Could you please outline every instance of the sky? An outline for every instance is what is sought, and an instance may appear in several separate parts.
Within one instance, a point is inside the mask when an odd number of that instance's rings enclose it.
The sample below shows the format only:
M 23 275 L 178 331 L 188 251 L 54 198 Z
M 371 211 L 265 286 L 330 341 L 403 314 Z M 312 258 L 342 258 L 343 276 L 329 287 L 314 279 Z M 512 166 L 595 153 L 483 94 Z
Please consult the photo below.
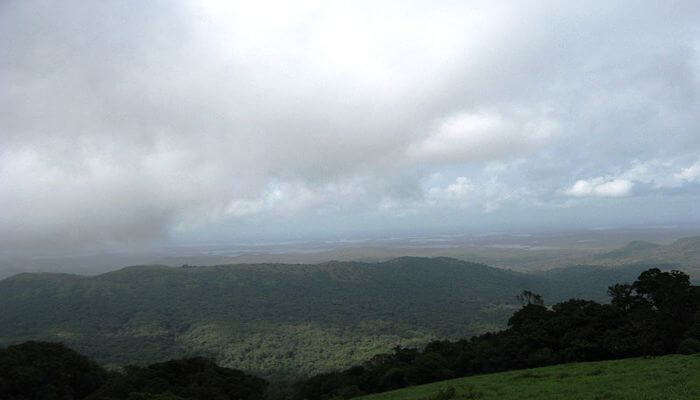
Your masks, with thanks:
M 254 1 L 196 0 L 136 2 L 129 1 L 5 0 L 0 3 L 0 250 L 83 249 L 164 243 L 235 242 L 440 232 L 516 231 L 700 223 L 700 1 Z

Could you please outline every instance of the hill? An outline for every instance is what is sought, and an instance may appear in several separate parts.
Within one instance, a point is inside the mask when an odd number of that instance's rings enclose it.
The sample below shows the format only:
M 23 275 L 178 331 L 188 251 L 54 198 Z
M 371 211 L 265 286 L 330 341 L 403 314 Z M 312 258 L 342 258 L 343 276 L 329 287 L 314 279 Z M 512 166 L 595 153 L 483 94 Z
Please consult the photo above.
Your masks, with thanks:
M 657 249 L 658 249 L 664 246 L 655 243 L 644 241 L 632 241 L 623 247 L 604 254 L 598 257 L 603 259 L 607 258 L 624 257 L 633 256 L 638 253 L 648 251 L 652 252 Z
M 635 263 L 656 263 L 660 262 L 677 264 L 692 277 L 696 279 L 700 278 L 700 236 L 679 239 L 667 245 L 660 245 L 648 242 L 636 241 L 630 243 L 622 248 L 588 258 L 580 260 L 583 263 L 608 266 L 616 266 Z
M 592 265 L 577 265 L 538 272 L 534 275 L 542 277 L 549 287 L 542 293 L 554 301 L 562 299 L 561 294 L 568 298 L 575 298 L 588 299 L 603 302 L 608 302 L 607 288 L 613 283 L 633 282 L 641 272 L 653 266 L 665 270 L 679 269 L 678 264 L 658 263 L 638 263 L 617 266 L 613 268 L 608 266 Z
M 264 375 L 309 374 L 361 361 L 397 345 L 418 345 L 440 336 L 469 335 L 499 328 L 515 307 L 515 295 L 525 288 L 538 288 L 535 277 L 450 259 L 401 258 L 382 263 L 333 262 L 313 265 L 270 264 L 175 268 L 160 266 L 131 267 L 92 277 L 63 274 L 22 274 L 0 281 L 0 343 L 13 343 L 26 340 L 53 340 L 62 341 L 102 363 L 120 365 L 133 362 L 154 362 L 189 354 L 214 356 L 222 365 L 234 365 Z
M 598 362 L 577 363 L 500 373 L 482 375 L 444 381 L 361 397 L 356 400 L 448 400 L 450 396 L 438 397 L 439 392 L 447 393 L 451 387 L 455 389 L 455 400 L 477 399 L 486 400 L 552 399 L 591 400 L 597 399 L 622 400 L 652 399 L 665 400 L 700 399 L 700 354 L 686 356 L 674 355 L 651 358 L 640 358 Z
M 544 294 L 546 301 L 556 301 L 573 296 L 598 300 L 606 297 L 606 286 L 619 281 L 631 281 L 645 266 L 632 266 L 613 270 L 581 267 L 552 271 L 544 275 L 528 275 L 448 258 L 404 257 L 380 263 L 332 262 L 317 264 L 246 264 L 204 267 L 137 266 L 91 277 L 65 274 L 22 274 L 0 281 L 0 345 L 32 340 L 61 341 L 103 364 L 152 363 L 178 357 L 201 355 L 214 357 L 221 365 L 243 369 L 267 377 L 296 378 L 356 364 L 397 346 L 419 346 L 434 339 L 464 337 L 503 328 L 508 317 L 521 305 L 514 297 L 524 289 Z
M 0 399 L 7 400 L 184 400 L 258 400 L 263 398 L 268 385 L 265 380 L 246 374 L 241 371 L 222 367 L 205 358 L 178 359 L 146 366 L 130 366 L 121 371 L 107 371 L 92 360 L 59 343 L 27 342 L 0 349 Z

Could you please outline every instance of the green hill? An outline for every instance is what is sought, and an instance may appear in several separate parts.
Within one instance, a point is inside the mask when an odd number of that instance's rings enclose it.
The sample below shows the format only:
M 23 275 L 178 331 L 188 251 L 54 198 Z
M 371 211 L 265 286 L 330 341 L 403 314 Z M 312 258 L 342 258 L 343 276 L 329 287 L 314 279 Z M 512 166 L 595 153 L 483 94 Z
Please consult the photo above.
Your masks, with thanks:
M 679 239 L 667 245 L 660 245 L 648 242 L 636 241 L 630 243 L 622 248 L 595 256 L 585 260 L 581 260 L 582 263 L 611 266 L 617 266 L 636 263 L 658 263 L 660 262 L 677 264 L 694 279 L 700 279 L 700 236 Z
M 351 366 L 398 346 L 419 346 L 437 338 L 459 338 L 504 328 L 506 320 L 520 305 L 514 297 L 524 289 L 543 294 L 546 301 L 553 302 L 574 296 L 597 300 L 606 299 L 606 286 L 617 282 L 633 280 L 646 266 L 632 266 L 618 269 L 581 267 L 553 271 L 544 275 L 523 274 L 454 259 L 404 257 L 381 263 L 333 262 L 312 265 L 298 264 L 247 264 L 201 267 L 138 266 L 90 277 L 65 274 L 21 274 L 0 281 L 0 346 L 30 340 L 60 341 L 103 364 L 152 363 L 185 356 L 210 356 L 223 366 L 243 369 L 266 377 L 294 378 Z
M 401 258 L 381 263 L 332 262 L 313 265 L 270 264 L 175 268 L 160 266 L 131 267 L 92 277 L 63 274 L 22 274 L 0 281 L 0 345 L 30 340 L 61 341 L 103 364 L 150 363 L 188 355 L 213 356 L 221 365 L 234 366 L 266 376 L 303 376 L 358 363 L 398 345 L 417 346 L 439 337 L 466 336 L 500 328 L 516 306 L 515 295 L 524 289 L 541 290 L 539 278 L 452 259 Z
M 604 259 L 609 258 L 624 257 L 633 256 L 639 253 L 646 252 L 652 252 L 657 249 L 658 249 L 664 246 L 655 243 L 644 241 L 632 241 L 623 247 L 603 254 L 597 257 Z
M 473 399 L 488 400 L 519 400 L 523 399 L 552 400 L 617 400 L 657 399 L 662 400 L 685 399 L 692 400 L 700 398 L 700 354 L 686 356 L 674 355 L 651 358 L 639 358 L 599 362 L 577 363 L 540 368 L 474 376 L 450 380 L 357 398 L 357 400 L 469 400 Z M 449 397 L 450 388 L 455 388 L 455 396 Z

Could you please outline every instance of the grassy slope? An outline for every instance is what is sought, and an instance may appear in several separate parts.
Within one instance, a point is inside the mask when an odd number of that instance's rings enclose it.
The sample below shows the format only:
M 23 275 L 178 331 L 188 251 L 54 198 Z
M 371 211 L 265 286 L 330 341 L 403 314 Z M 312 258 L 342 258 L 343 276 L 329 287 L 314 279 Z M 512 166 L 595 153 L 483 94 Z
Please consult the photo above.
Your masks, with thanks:
M 700 399 L 700 354 L 689 356 L 674 355 L 647 359 L 642 358 L 586 363 L 577 363 L 541 368 L 475 376 L 439 382 L 358 398 L 358 400 L 408 400 L 429 398 L 443 388 L 454 387 L 457 392 L 455 400 L 470 399 L 495 400 L 536 399 L 540 400 L 555 399 L 590 400 L 597 399 L 669 399 Z

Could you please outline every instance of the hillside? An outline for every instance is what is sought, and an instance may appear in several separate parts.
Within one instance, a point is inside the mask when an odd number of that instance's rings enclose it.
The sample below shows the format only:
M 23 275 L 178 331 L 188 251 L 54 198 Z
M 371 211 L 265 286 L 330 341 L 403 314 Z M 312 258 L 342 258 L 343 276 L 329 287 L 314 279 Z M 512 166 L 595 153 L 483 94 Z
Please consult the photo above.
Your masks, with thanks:
M 672 263 L 677 264 L 692 277 L 696 279 L 700 278 L 700 236 L 679 239 L 667 245 L 660 245 L 648 242 L 636 241 L 630 243 L 622 248 L 581 260 L 584 263 L 609 266 L 616 266 L 635 263 Z
M 312 265 L 296 264 L 246 264 L 209 267 L 174 267 L 154 266 L 131 267 L 92 277 L 63 274 L 22 274 L 0 281 L 0 345 L 30 340 L 61 341 L 104 364 L 149 363 L 190 355 L 213 356 L 221 365 L 241 368 L 264 376 L 287 377 L 303 376 L 355 364 L 399 345 L 418 346 L 436 338 L 463 337 L 503 328 L 506 320 L 518 306 L 515 295 L 525 289 L 542 293 L 547 301 L 556 301 L 573 296 L 605 300 L 607 284 L 633 279 L 645 266 L 624 267 L 618 270 L 577 268 L 554 271 L 546 275 L 528 275 L 447 258 L 416 258 L 404 257 L 381 263 L 333 262 Z
M 157 266 L 132 267 L 92 277 L 61 274 L 22 274 L 0 281 L 0 344 L 33 339 L 60 340 L 102 363 L 113 364 L 160 361 L 189 354 L 212 355 L 223 365 L 233 365 L 267 376 L 305 375 L 362 361 L 397 344 L 417 346 L 439 336 L 468 335 L 499 328 L 514 308 L 514 296 L 525 288 L 538 288 L 534 277 L 451 259 L 403 258 L 376 264 L 335 262 L 313 265 L 293 265 L 275 264 L 177 268 Z
M 568 298 L 579 298 L 607 302 L 608 298 L 607 288 L 612 283 L 633 282 L 641 272 L 653 266 L 665 270 L 680 269 L 677 264 L 657 263 L 639 263 L 617 266 L 613 268 L 607 266 L 591 265 L 579 265 L 548 270 L 535 273 L 535 275 L 541 277 L 547 284 L 549 288 L 542 292 L 554 301 L 562 299 L 561 294 Z
M 619 400 L 655 399 L 662 400 L 700 399 L 700 354 L 687 356 L 674 355 L 651 358 L 641 358 L 599 362 L 577 363 L 540 368 L 482 375 L 444 381 L 378 394 L 360 397 L 356 400 L 446 400 L 450 397 L 437 397 L 438 393 L 454 388 L 456 393 L 453 400 L 477 399 L 484 400 L 517 400 L 524 399 L 553 400 L 565 399 L 576 400 L 592 400 L 596 399 Z

